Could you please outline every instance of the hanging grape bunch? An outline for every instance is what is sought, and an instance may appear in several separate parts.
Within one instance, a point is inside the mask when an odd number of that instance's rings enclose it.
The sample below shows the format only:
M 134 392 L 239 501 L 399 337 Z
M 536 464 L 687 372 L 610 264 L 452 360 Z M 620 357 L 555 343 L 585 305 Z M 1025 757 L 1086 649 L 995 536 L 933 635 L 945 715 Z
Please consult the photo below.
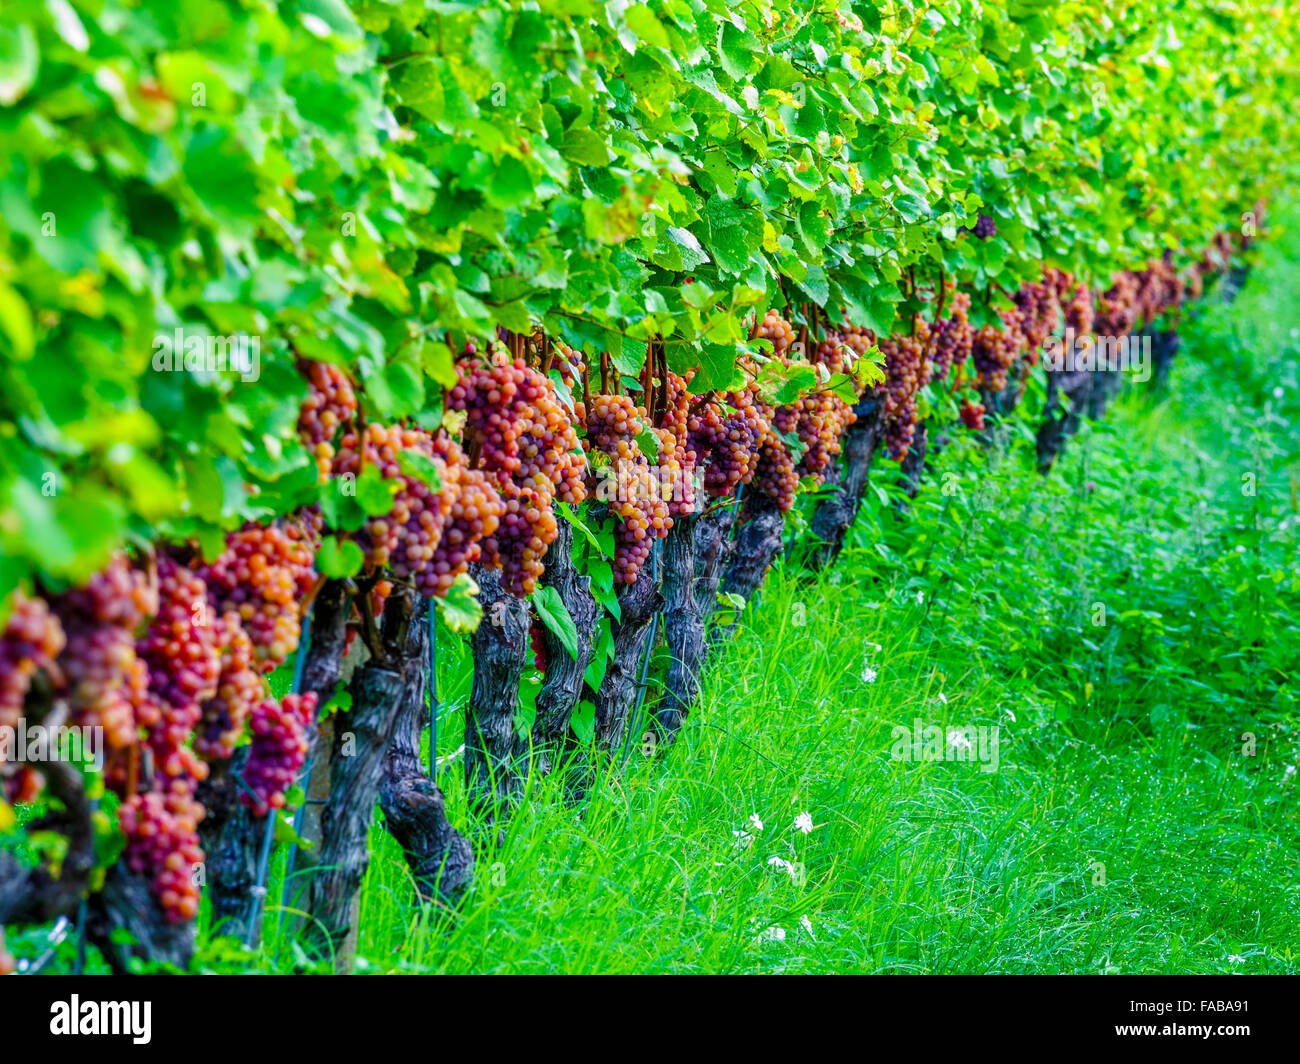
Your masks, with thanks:
M 879 387 L 885 394 L 885 438 L 890 456 L 899 462 L 907 457 L 914 439 L 918 418 L 917 394 L 933 374 L 928 354 L 930 343 L 930 326 L 917 314 L 913 320 L 913 331 L 909 334 L 891 336 L 880 341 L 878 346 L 885 357 L 885 380 Z
M 935 332 L 931 340 L 934 353 L 932 379 L 939 382 L 948 381 L 954 366 L 962 368 L 971 355 L 974 333 L 968 318 L 971 302 L 968 293 L 957 291 L 952 294 L 948 308 L 949 315 L 935 324 Z
M 1017 308 L 1001 311 L 1002 327 L 987 324 L 975 332 L 972 345 L 972 362 L 977 374 L 976 386 L 987 395 L 1002 393 L 1007 387 L 1009 371 L 1024 348 L 1026 341 L 1020 322 L 1020 313 Z
M 217 615 L 233 612 L 240 618 L 263 672 L 269 673 L 285 662 L 297 648 L 301 632 L 300 603 L 308 597 L 315 584 L 314 559 L 306 531 L 295 524 L 264 526 L 251 525 L 227 536 L 226 549 L 212 563 L 196 565 L 196 572 L 208 589 L 210 604 Z
M 315 459 L 322 482 L 328 478 L 333 470 L 336 437 L 350 427 L 358 411 L 358 401 L 351 384 L 340 368 L 328 363 L 300 360 L 298 369 L 308 382 L 308 394 L 300 409 L 298 428 L 300 437 Z
M 1020 319 L 1026 342 L 1025 361 L 1030 365 L 1038 365 L 1044 344 L 1060 323 L 1060 306 L 1054 285 L 1046 277 L 1041 281 L 1024 284 L 1016 293 L 1013 300 L 1020 313 Z
M 613 564 L 616 582 L 634 584 L 638 573 L 649 557 L 653 539 L 665 537 L 673 525 L 669 509 L 663 497 L 662 486 L 636 439 L 646 431 L 645 412 L 624 395 L 593 395 L 589 410 L 585 404 L 578 404 L 579 415 L 586 430 L 585 443 L 589 452 L 599 452 L 606 460 L 594 476 L 590 486 L 597 497 L 608 502 L 615 517 L 615 556 Z M 595 475 L 602 476 L 610 487 L 596 488 Z
M 574 428 L 549 379 L 517 358 L 512 360 L 500 343 L 489 360 L 480 359 L 472 353 L 458 364 L 458 381 L 448 394 L 448 408 L 466 413 L 465 442 L 474 467 L 487 475 L 473 486 L 477 496 L 484 499 L 489 484 L 501 498 L 496 528 L 482 537 L 483 563 L 502 569 L 503 585 L 520 598 L 532 593 L 543 571 L 543 557 L 559 531 L 552 507 L 556 499 L 573 505 L 585 499 L 584 476 L 585 467 Z

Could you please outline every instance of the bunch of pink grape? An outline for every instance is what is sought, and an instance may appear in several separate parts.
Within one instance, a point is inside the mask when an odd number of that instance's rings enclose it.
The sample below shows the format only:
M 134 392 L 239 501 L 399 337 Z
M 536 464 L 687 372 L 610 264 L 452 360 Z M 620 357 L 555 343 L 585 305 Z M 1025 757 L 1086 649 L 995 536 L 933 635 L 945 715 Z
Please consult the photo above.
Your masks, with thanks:
M 269 810 L 283 808 L 286 794 L 294 785 L 305 763 L 309 748 L 308 731 L 317 708 L 317 696 L 313 691 L 305 694 L 287 694 L 281 700 L 265 699 L 253 708 L 250 721 L 252 739 L 243 776 L 253 795 L 242 793 L 242 800 L 259 816 L 265 816 Z

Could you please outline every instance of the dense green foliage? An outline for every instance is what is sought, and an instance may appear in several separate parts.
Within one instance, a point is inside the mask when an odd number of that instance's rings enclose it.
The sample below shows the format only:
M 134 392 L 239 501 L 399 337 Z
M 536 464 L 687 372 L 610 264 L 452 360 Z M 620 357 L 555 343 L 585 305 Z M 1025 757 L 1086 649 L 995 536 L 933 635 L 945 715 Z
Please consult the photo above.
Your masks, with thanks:
M 11 162 L 0 182 L 0 230 L 1 592 L 39 573 L 74 580 L 101 566 L 109 548 L 133 537 L 196 536 L 215 550 L 218 530 L 314 501 L 321 491 L 291 427 L 304 386 L 291 371 L 295 355 L 338 362 L 363 386 L 366 412 L 385 421 L 416 414 L 432 425 L 453 370 L 445 333 L 540 325 L 636 374 L 647 338 L 666 337 L 674 370 L 697 366 L 696 391 L 730 381 L 748 310 L 805 298 L 885 334 L 939 276 L 959 279 L 984 299 L 973 320 L 1047 262 L 1099 282 L 1168 248 L 1188 258 L 1272 191 L 1295 150 L 1286 110 L 1295 93 L 1295 14 L 1261 2 L 1127 3 L 1104 10 L 1076 3 L 801 4 L 789 12 L 759 3 L 689 0 L 653 5 L 556 0 L 533 4 L 303 1 L 292 4 L 15 0 L 0 31 L 0 150 Z M 151 373 L 158 336 L 257 337 L 262 358 L 255 386 L 233 373 Z M 975 242 L 960 233 L 983 210 L 998 221 L 997 237 Z

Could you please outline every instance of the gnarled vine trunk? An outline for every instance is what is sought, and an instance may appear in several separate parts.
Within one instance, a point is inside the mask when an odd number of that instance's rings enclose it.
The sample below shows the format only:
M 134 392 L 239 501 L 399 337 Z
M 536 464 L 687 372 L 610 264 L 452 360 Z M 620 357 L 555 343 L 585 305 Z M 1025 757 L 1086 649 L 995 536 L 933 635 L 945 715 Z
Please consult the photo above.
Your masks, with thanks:
M 323 811 L 320 860 L 311 882 L 307 937 L 318 953 L 332 950 L 337 968 L 348 969 L 355 944 L 357 902 L 360 885 L 369 863 L 367 838 L 384 771 L 384 758 L 397 718 L 424 666 L 414 622 L 420 601 L 412 588 L 398 584 L 387 599 L 375 655 L 355 673 L 350 684 L 351 708 L 337 716 L 333 743 L 330 792 Z
M 1042 421 L 1037 432 L 1036 444 L 1038 469 L 1045 474 L 1064 450 L 1066 441 L 1078 431 L 1081 419 L 1088 407 L 1093 375 L 1089 370 L 1072 372 L 1048 372 L 1047 377 L 1047 396 Z
M 402 671 L 401 701 L 385 758 L 379 796 L 387 830 L 401 846 L 422 899 L 453 904 L 473 879 L 474 855 L 469 842 L 453 828 L 447 817 L 442 792 L 424 769 L 420 757 L 420 739 L 427 721 L 426 690 L 428 639 L 427 613 L 432 605 L 423 601 L 410 629 Z
M 817 505 L 811 525 L 814 542 L 807 558 L 812 568 L 825 568 L 832 564 L 842 550 L 847 533 L 856 520 L 867 482 L 871 463 L 884 432 L 884 401 L 868 392 L 854 408 L 856 419 L 846 432 L 840 464 L 831 466 L 824 486 L 830 491 Z
M 785 520 L 776 500 L 764 494 L 753 492 L 746 495 L 741 515 L 741 523 L 730 562 L 721 581 L 721 592 L 736 595 L 747 602 L 761 584 L 769 567 L 783 547 Z M 713 634 L 715 642 L 729 640 L 739 622 L 738 616 L 727 625 L 714 627 Z
M 597 743 L 607 751 L 617 751 L 624 744 L 629 713 L 637 694 L 642 661 L 651 635 L 651 625 L 665 601 L 658 588 L 660 564 L 657 551 L 653 551 L 639 571 L 635 583 L 621 586 L 618 592 L 620 616 L 614 625 L 614 651 L 596 696 L 595 733 Z
M 472 639 L 473 673 L 471 697 L 466 710 L 465 741 L 465 777 L 471 802 L 484 816 L 493 817 L 503 803 L 508 806 L 517 796 L 521 784 L 519 745 L 514 724 L 519 706 L 519 687 L 529 645 L 530 613 L 527 601 L 514 596 L 502 586 L 500 571 L 473 565 L 470 572 L 480 587 L 479 600 L 483 608 L 483 618 Z

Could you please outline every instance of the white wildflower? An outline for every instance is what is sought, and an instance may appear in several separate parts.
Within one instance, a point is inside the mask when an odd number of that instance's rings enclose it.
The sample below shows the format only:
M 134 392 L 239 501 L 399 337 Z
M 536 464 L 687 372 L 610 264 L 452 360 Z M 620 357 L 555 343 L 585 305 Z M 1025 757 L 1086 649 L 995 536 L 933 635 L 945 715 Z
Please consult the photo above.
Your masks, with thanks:
M 778 926 L 774 926 L 764 929 L 758 936 L 758 941 L 763 941 L 784 942 L 786 938 L 786 933 L 784 929 Z
M 865 666 L 861 674 L 861 680 L 865 683 L 874 683 L 878 677 L 878 671 L 868 666 Z
M 757 814 L 751 814 L 748 822 L 753 829 L 757 832 L 761 832 L 764 827 L 763 823 Z
M 795 873 L 795 866 L 790 862 L 778 856 L 774 855 L 768 858 L 767 864 L 771 867 L 780 869 L 793 876 Z
M 804 834 L 809 834 L 813 830 L 814 826 L 811 814 L 805 811 L 798 814 L 794 821 L 793 827 Z
M 1229 955 L 1227 959 L 1230 964 L 1236 965 L 1245 963 L 1246 958 L 1240 955 Z
M 948 703 L 947 695 L 940 691 L 938 697 L 941 703 L 946 704 Z
M 750 847 L 754 840 L 753 836 L 749 831 L 733 830 L 734 842 L 735 847 L 739 849 L 746 849 Z
M 964 750 L 970 750 L 972 745 L 968 736 L 960 729 L 952 729 L 948 732 L 947 739 L 948 745 L 957 749 Z
M 809 936 L 815 938 L 813 932 L 812 923 L 808 915 L 804 914 L 800 919 L 800 925 L 806 932 Z

